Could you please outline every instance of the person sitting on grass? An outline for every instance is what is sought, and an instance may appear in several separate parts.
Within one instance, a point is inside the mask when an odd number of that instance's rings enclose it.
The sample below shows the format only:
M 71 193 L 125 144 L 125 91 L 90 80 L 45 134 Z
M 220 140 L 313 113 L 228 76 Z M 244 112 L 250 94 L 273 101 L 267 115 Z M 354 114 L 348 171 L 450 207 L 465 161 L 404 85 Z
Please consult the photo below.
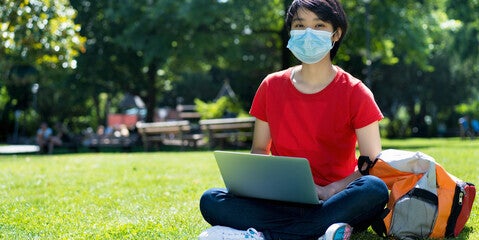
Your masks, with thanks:
M 52 130 L 45 121 L 40 124 L 40 128 L 37 130 L 36 139 L 37 144 L 42 152 L 46 152 L 49 151 L 49 146 L 52 135 Z
M 384 182 L 375 176 L 363 176 L 357 168 L 356 143 L 358 144 L 360 155 L 374 160 L 381 150 L 381 143 L 379 131 L 379 122 L 383 116 L 371 92 L 362 82 L 332 63 L 347 29 L 346 15 L 338 0 L 294 0 L 287 11 L 286 25 L 290 30 L 289 49 L 302 64 L 269 75 L 263 80 L 256 93 L 249 113 L 256 118 L 251 152 L 258 154 L 270 154 L 283 156 L 304 157 L 309 161 L 316 187 L 318 197 L 324 203 L 316 205 L 303 204 L 238 197 L 221 188 L 210 189 L 204 192 L 200 200 L 200 210 L 204 219 L 213 226 L 201 233 L 199 239 L 325 239 L 349 239 L 353 228 L 357 232 L 366 230 L 383 211 L 388 200 L 388 190 Z
M 69 132 L 65 125 L 63 123 L 59 122 L 58 121 L 55 125 L 55 130 L 56 134 L 50 138 L 50 139 L 48 147 L 48 151 L 50 154 L 53 153 L 54 147 L 57 146 L 62 146 L 64 143 L 72 141 L 70 137 Z

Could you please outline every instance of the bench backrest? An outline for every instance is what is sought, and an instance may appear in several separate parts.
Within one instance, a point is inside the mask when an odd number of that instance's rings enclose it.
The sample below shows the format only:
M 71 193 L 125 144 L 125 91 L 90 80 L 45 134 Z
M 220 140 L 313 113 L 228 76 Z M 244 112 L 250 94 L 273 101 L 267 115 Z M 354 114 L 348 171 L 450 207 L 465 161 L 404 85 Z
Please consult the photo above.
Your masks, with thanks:
M 254 117 L 251 117 L 247 118 L 232 118 L 216 119 L 212 119 L 200 120 L 199 124 L 200 124 L 202 129 L 205 130 L 218 130 L 239 129 L 247 129 L 252 128 L 254 127 L 255 119 Z
M 190 124 L 188 120 L 183 120 L 182 121 L 178 121 L 156 122 L 148 123 L 138 122 L 136 125 L 137 129 L 140 134 L 149 134 L 168 133 L 172 133 L 188 131 L 191 129 Z

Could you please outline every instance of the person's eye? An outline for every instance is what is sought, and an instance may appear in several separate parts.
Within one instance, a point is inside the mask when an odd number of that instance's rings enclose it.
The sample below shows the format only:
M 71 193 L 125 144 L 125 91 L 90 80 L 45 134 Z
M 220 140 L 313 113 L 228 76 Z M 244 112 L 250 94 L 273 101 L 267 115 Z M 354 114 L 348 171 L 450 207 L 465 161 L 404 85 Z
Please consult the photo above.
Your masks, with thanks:
M 304 27 L 304 25 L 300 23 L 296 24 L 294 24 L 293 27 L 295 29 L 303 29 Z
M 322 29 L 326 26 L 323 24 L 316 24 L 315 27 L 315 29 Z

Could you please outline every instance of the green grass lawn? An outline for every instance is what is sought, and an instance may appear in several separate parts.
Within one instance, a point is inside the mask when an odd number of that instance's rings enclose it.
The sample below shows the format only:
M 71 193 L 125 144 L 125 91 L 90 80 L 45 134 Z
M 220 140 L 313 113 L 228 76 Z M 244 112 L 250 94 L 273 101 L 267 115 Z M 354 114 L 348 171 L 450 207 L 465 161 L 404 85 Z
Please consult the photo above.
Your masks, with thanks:
M 196 239 L 198 234 L 209 226 L 201 217 L 198 208 L 198 199 L 204 190 L 212 187 L 223 186 L 212 152 L 187 152 L 90 153 L 47 155 L 0 155 L 0 239 Z M 383 148 L 393 148 L 417 151 L 421 151 L 432 156 L 451 173 L 464 180 L 479 184 L 479 171 L 477 162 L 479 161 L 479 141 L 462 141 L 458 139 L 410 139 L 408 140 L 383 140 Z M 475 228 L 479 225 L 478 206 L 476 202 L 467 225 L 459 239 L 479 239 L 479 233 Z M 365 233 L 354 235 L 352 239 L 380 239 L 371 231 Z

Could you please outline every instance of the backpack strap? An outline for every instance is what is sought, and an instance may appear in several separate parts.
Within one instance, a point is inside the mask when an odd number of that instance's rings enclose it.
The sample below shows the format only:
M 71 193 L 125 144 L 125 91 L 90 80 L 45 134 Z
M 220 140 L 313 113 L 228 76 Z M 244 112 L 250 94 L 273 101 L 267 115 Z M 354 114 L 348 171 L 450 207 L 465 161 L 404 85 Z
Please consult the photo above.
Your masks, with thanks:
M 372 222 L 371 226 L 374 232 L 383 238 L 386 238 L 388 233 L 387 232 L 386 226 L 384 222 L 384 218 L 389 214 L 390 210 L 391 209 L 385 208 L 378 218 L 375 219 L 374 222 Z
M 378 158 L 377 158 L 373 161 L 372 162 L 368 156 L 360 156 L 358 159 L 358 168 L 359 172 L 363 175 L 369 175 L 369 170 L 375 165 L 378 160 Z M 367 164 L 366 165 L 366 166 L 363 165 Z

